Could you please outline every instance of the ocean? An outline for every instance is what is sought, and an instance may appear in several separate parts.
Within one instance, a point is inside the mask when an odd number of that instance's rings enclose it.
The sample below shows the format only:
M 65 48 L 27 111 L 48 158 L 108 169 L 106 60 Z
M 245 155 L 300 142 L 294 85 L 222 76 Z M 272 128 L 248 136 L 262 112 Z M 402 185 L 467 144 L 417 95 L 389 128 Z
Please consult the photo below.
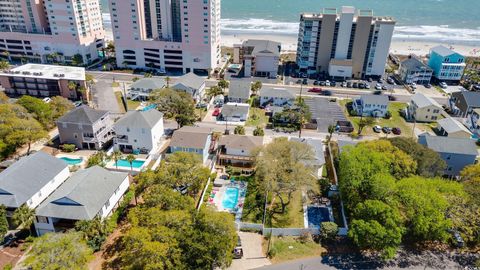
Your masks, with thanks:
M 480 46 L 480 0 L 222 0 L 222 34 L 227 35 L 245 34 L 298 35 L 299 14 L 303 12 L 315 13 L 326 7 L 334 7 L 339 8 L 345 5 L 350 5 L 360 9 L 372 9 L 375 16 L 392 16 L 397 22 L 393 39 L 402 40 L 454 43 L 475 46 Z M 105 14 L 105 27 L 109 28 L 109 15 Z M 104 12 L 108 12 L 108 6 L 105 0 L 100 0 L 103 2 Z

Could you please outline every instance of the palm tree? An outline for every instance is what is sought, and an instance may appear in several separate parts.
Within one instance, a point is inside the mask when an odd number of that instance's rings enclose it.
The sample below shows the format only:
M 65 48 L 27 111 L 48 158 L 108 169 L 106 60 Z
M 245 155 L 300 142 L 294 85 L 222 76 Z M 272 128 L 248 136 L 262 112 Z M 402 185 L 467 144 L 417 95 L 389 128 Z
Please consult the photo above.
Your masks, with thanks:
M 133 154 L 129 154 L 126 156 L 126 160 L 130 163 L 131 171 L 132 173 L 133 171 L 133 161 L 135 161 L 135 156 Z
M 165 81 L 167 85 L 167 88 L 169 88 L 171 79 L 168 75 L 166 78 L 165 76 Z
M 69 90 L 73 91 L 76 90 L 77 86 L 77 84 L 75 82 L 71 81 L 69 81 L 67 86 Z
M 11 60 L 10 53 L 8 51 L 4 51 L 2 54 L 6 57 L 7 57 L 8 61 L 11 62 Z
M 0 63 L 0 70 L 4 70 L 8 69 L 10 65 L 8 61 L 5 61 L 1 60 Z
M 118 159 L 119 161 L 122 157 L 122 153 L 118 150 L 116 150 L 112 153 L 111 157 L 115 162 L 116 169 L 118 169 L 118 163 L 117 165 Z
M 35 213 L 34 209 L 29 208 L 25 203 L 15 210 L 12 217 L 13 223 L 20 227 L 24 228 L 28 228 L 28 229 L 31 235 L 31 225 L 33 224 L 35 217 Z
M 262 82 L 260 81 L 255 81 L 251 86 L 251 90 L 253 95 L 256 95 L 258 91 L 262 88 Z

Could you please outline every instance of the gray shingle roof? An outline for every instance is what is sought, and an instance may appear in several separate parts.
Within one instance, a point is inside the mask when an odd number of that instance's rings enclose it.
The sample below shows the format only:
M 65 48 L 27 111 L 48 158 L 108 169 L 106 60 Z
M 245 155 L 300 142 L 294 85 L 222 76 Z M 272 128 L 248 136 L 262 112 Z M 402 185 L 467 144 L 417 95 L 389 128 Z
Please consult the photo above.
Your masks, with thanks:
M 191 148 L 202 149 L 205 147 L 208 137 L 212 133 L 212 129 L 208 128 L 196 127 L 184 126 L 174 132 L 170 143 L 170 147 L 180 147 Z
M 251 83 L 250 81 L 236 80 L 231 80 L 230 82 L 228 96 L 230 98 L 236 98 L 247 99 L 250 97 Z
M 58 119 L 57 122 L 58 123 L 66 122 L 67 123 L 90 124 L 94 123 L 103 117 L 107 116 L 109 112 L 104 110 L 96 110 L 86 105 L 82 105 L 82 106 L 75 108 L 74 109 Z
M 455 92 L 452 94 L 453 96 L 460 95 L 465 99 L 465 101 L 469 107 L 476 108 L 480 108 L 480 92 L 466 91 L 458 91 L 460 92 Z
M 251 40 L 247 40 L 241 45 L 244 47 L 251 47 L 253 48 L 250 53 L 251 54 L 255 56 L 256 55 L 267 54 L 280 55 L 280 52 L 281 44 L 278 42 L 267 40 L 261 40 L 249 39 Z
M 438 54 L 444 57 L 457 53 L 452 50 L 442 45 L 439 45 L 432 48 L 431 49 L 432 52 L 436 52 Z
M 430 97 L 423 95 L 425 94 L 419 93 L 414 94 L 411 99 L 419 108 L 427 107 L 432 105 L 438 107 L 438 108 L 442 108 L 440 104 L 436 101 Z
M 420 60 L 415 57 L 410 57 L 412 58 L 407 58 L 407 59 L 401 62 L 401 66 L 406 68 L 408 70 L 421 70 L 423 69 L 432 71 L 432 69 L 425 64 Z
M 361 95 L 360 98 L 364 103 L 365 104 L 373 104 L 388 105 L 388 97 L 385 95 L 363 94 L 365 95 Z
M 305 161 L 306 165 L 320 166 L 324 164 L 325 164 L 325 158 L 323 150 L 323 145 L 321 140 L 317 140 L 309 138 L 304 138 L 290 137 L 288 140 L 297 142 L 304 143 L 310 146 L 312 150 L 314 155 L 314 159 Z
M 54 192 L 43 202 L 39 206 L 36 211 L 37 215 L 51 217 L 75 220 L 90 220 L 94 218 L 128 175 L 128 173 L 112 172 L 98 166 L 96 166 L 76 172 L 68 179 Z M 112 204 L 116 202 L 109 202 Z
M 433 136 L 429 134 L 420 134 L 418 140 L 419 143 L 426 146 L 436 152 L 441 153 L 462 154 L 467 155 L 471 155 L 478 156 L 477 148 L 475 142 L 471 139 L 450 137 L 440 136 Z
M 224 105 L 222 109 L 221 114 L 224 117 L 232 117 L 236 116 L 247 115 L 250 107 L 248 104 L 232 103 L 228 103 Z
M 28 156 L 23 157 L 19 160 L 0 173 L 0 204 L 10 207 L 16 208 L 27 202 L 31 197 L 52 180 L 62 171 L 68 167 L 67 163 L 44 152 L 40 151 Z
M 198 76 L 192 72 L 186 74 L 175 79 L 172 88 L 175 89 L 179 88 L 181 90 L 186 90 L 181 86 L 185 86 L 196 90 L 200 89 L 205 82 L 205 78 Z
M 129 111 L 116 122 L 113 126 L 122 126 L 132 128 L 151 128 L 155 126 L 159 121 L 163 121 L 163 113 L 162 113 L 155 109 L 151 109 L 146 111 Z
M 472 133 L 461 123 L 455 119 L 450 117 L 446 117 L 448 118 L 444 118 L 437 121 L 438 125 L 444 129 L 447 133 L 452 133 L 460 131 L 463 131 L 470 134 Z
M 138 89 L 136 88 L 145 89 L 151 89 L 151 90 L 164 88 L 166 85 L 166 83 L 164 79 L 160 78 L 143 78 L 133 83 L 131 86 L 132 89 Z
M 229 135 L 225 136 L 222 136 L 219 141 L 219 146 L 223 146 L 226 148 L 240 149 L 244 150 L 249 151 L 253 150 L 255 148 L 263 145 L 263 137 L 261 136 L 256 136 L 236 135 Z
M 295 99 L 295 97 L 292 93 L 287 90 L 283 88 L 265 87 L 264 85 L 259 92 L 259 96 L 268 97 L 281 97 L 286 98 Z

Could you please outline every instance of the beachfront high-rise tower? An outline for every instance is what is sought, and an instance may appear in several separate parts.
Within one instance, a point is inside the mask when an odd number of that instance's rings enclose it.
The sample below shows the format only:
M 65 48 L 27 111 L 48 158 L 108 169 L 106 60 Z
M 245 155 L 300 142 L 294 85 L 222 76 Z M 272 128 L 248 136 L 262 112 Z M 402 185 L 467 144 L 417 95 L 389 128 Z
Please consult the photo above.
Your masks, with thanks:
M 353 78 L 378 77 L 383 75 L 393 33 L 395 22 L 391 17 L 374 17 L 372 10 L 357 10 L 353 7 L 342 7 L 340 11 L 334 8 L 324 8 L 320 14 L 301 14 L 296 61 L 301 72 L 312 74 L 318 73 L 338 79 Z
M 14 62 L 26 61 L 35 62 L 71 62 L 73 58 L 78 62 L 88 63 L 98 58 L 98 52 L 103 47 L 104 33 L 102 18 L 99 0 L 0 0 L 0 57 L 8 59 Z
M 110 0 L 110 6 L 113 34 L 115 40 L 117 65 L 134 68 L 154 68 L 163 71 L 188 73 L 193 72 L 205 74 L 218 66 L 220 59 L 220 0 Z

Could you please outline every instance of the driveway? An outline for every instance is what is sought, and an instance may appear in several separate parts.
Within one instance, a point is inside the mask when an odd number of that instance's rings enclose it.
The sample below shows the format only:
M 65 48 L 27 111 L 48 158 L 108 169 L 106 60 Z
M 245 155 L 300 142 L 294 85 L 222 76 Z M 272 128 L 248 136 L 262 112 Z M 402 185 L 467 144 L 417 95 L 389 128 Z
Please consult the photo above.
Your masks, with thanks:
M 92 88 L 93 103 L 95 104 L 95 108 L 102 110 L 107 110 L 113 113 L 121 113 L 120 108 L 114 93 L 114 89 L 112 87 L 112 81 L 102 79 L 98 79 Z
M 337 121 L 345 121 L 347 120 L 344 114 L 342 109 L 337 102 L 331 102 L 330 98 L 317 97 L 309 99 L 305 99 L 305 103 L 309 106 L 311 114 L 311 119 L 317 119 L 317 128 L 318 132 L 328 132 L 328 126 L 335 123 Z
M 231 266 L 226 269 L 233 270 L 241 270 L 252 269 L 261 267 L 272 264 L 265 256 L 262 249 L 263 236 L 257 233 L 237 232 L 241 240 L 244 254 L 243 258 L 239 259 L 234 259 Z

